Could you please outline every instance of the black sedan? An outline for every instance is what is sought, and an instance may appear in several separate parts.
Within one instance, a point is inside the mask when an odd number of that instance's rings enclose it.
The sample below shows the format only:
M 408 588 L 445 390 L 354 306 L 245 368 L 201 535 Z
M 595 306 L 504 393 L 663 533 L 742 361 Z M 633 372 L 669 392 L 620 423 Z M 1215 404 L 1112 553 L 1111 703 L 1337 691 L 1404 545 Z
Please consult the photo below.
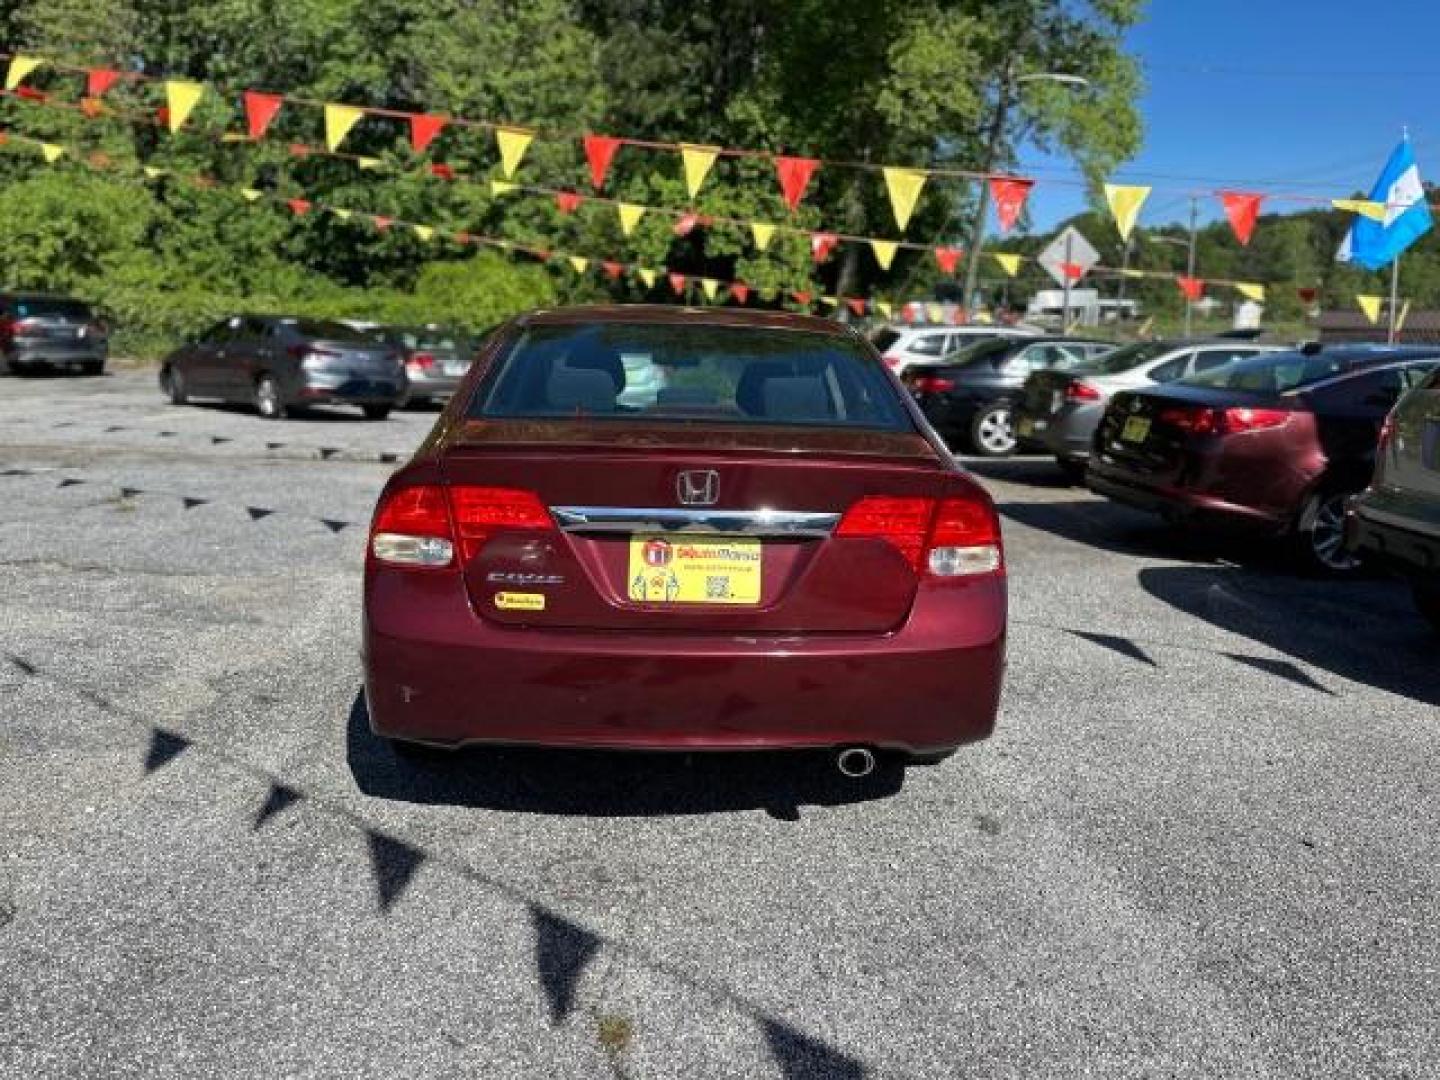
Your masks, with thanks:
M 346 404 L 360 407 L 368 419 L 383 420 L 407 392 L 407 379 L 400 351 L 347 324 L 327 320 L 239 315 L 228 318 L 191 340 L 163 361 L 159 384 L 174 404 L 184 404 L 195 397 L 253 404 L 261 418 L 280 419 L 293 409 L 319 404 Z
M 935 363 L 911 365 L 901 378 L 936 430 L 950 442 L 963 444 L 982 456 L 1005 456 L 1014 452 L 1017 442 L 1012 420 L 1013 409 L 1021 399 L 1026 378 L 1033 372 L 1082 364 L 1115 348 L 1112 343 L 1066 337 L 990 340 L 965 348 Z

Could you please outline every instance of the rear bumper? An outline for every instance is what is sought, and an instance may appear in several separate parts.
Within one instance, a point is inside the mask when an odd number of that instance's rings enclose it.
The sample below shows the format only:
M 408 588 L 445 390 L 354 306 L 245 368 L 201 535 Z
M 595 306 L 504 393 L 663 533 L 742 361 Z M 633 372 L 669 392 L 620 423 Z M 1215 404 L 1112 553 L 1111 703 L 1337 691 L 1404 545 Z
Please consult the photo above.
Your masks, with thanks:
M 408 382 L 408 399 L 413 400 L 425 400 L 447 398 L 453 395 L 461 382 L 462 376 L 418 376 L 410 375 Z
M 1292 516 L 1237 503 L 1184 488 L 1146 484 L 1107 468 L 1092 459 L 1085 482 L 1090 489 L 1115 501 L 1164 516 L 1200 522 L 1217 528 L 1279 535 L 1287 531 Z
M 77 348 L 69 346 L 26 345 L 7 351 L 6 358 L 12 367 L 21 368 L 32 367 L 73 368 L 105 362 L 109 350 L 104 346 Z
M 1365 514 L 1363 494 L 1352 505 L 1346 519 L 1346 540 L 1348 549 L 1367 560 L 1384 564 L 1405 575 L 1440 581 L 1440 538 L 1392 524 L 1379 521 Z
M 478 743 L 682 751 L 835 747 L 855 743 L 912 753 L 941 751 L 986 738 L 994 729 L 1004 664 L 1006 587 L 1003 578 L 986 578 L 919 596 L 906 626 L 890 634 L 854 638 L 635 634 L 503 628 L 475 617 L 457 580 L 441 574 L 418 576 L 373 568 L 367 574 L 364 637 L 366 686 L 372 729 L 383 736 L 450 746 Z
M 1023 407 L 1016 412 L 1017 434 L 1020 424 L 1028 420 L 1035 426 L 1031 433 L 1020 438 L 1023 447 L 1042 451 L 1064 460 L 1084 461 L 1089 458 L 1093 436 L 1103 412 L 1103 406 L 1084 406 L 1077 408 L 1066 408 L 1057 413 L 1042 413 L 1026 411 Z
M 311 378 L 301 382 L 297 390 L 296 401 L 300 404 L 337 403 L 359 405 L 393 405 L 404 395 L 405 383 L 391 381 L 357 379 L 343 380 L 328 380 Z

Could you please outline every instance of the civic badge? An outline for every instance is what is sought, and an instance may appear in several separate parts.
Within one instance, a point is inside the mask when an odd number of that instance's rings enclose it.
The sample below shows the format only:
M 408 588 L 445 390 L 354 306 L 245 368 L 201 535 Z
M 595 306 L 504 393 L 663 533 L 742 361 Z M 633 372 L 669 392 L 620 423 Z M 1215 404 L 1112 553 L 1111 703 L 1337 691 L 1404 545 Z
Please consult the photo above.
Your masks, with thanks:
M 690 506 L 707 506 L 716 504 L 719 497 L 719 475 L 715 470 L 690 470 L 678 472 L 676 482 L 676 495 L 680 504 Z

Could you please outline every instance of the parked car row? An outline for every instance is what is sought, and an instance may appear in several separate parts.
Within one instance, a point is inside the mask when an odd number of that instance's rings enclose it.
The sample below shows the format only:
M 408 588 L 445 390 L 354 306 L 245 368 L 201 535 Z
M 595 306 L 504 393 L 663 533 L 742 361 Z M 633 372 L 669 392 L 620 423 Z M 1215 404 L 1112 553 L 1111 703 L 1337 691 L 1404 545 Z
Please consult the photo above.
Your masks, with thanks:
M 361 328 L 342 321 L 257 315 L 233 315 L 186 342 L 163 360 L 159 374 L 160 386 L 174 404 L 183 405 L 197 398 L 251 404 L 262 418 L 279 419 L 313 404 L 358 406 L 369 420 L 384 420 L 393 409 L 450 397 L 469 365 L 472 348 L 465 336 L 439 328 Z

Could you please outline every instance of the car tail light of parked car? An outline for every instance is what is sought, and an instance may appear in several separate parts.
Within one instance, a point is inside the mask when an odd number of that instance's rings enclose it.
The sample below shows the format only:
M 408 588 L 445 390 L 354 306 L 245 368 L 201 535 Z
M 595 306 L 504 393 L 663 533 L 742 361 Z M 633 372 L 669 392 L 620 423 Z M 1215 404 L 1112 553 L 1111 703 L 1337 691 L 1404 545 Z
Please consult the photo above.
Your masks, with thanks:
M 1228 408 L 1213 408 L 1172 407 L 1161 409 L 1156 418 L 1159 423 L 1196 435 L 1241 433 L 1283 426 L 1291 419 L 1294 410 L 1284 409 L 1232 407 Z
M 943 393 L 952 390 L 956 385 L 955 380 L 944 376 L 922 375 L 909 380 L 909 384 L 913 392 L 921 394 L 932 393 Z
M 1063 396 L 1071 402 L 1098 401 L 1102 399 L 1102 392 L 1096 387 L 1081 380 L 1077 379 L 1067 382 Z

